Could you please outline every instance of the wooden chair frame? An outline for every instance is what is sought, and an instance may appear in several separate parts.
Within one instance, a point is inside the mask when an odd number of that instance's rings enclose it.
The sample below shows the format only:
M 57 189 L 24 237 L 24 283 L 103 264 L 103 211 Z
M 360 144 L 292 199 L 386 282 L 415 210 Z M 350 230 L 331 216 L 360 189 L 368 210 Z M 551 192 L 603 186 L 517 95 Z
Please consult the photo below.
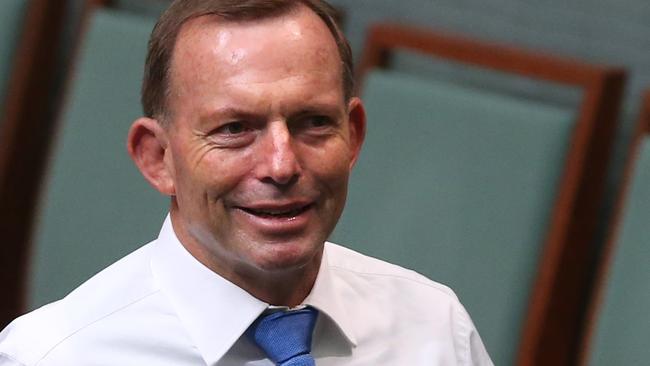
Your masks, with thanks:
M 377 24 L 370 29 L 358 71 L 357 85 L 361 86 L 365 76 L 371 68 L 388 68 L 394 50 L 408 50 L 456 62 L 530 78 L 578 87 L 584 92 L 561 178 L 541 256 L 524 323 L 517 358 L 517 365 L 572 365 L 574 360 L 589 275 L 590 254 L 603 192 L 607 164 L 627 73 L 623 69 L 596 65 L 549 55 L 396 24 Z
M 596 269 L 596 274 L 584 324 L 583 335 L 580 346 L 577 364 L 585 366 L 589 363 L 589 351 L 595 335 L 597 321 L 605 296 L 607 280 L 611 271 L 611 266 L 619 237 L 623 219 L 626 199 L 630 189 L 640 148 L 644 138 L 650 136 L 650 88 L 645 92 L 642 102 L 641 110 L 631 144 L 617 201 L 614 214 L 609 229 L 607 240 L 601 252 L 601 256 Z
M 66 1 L 34 0 L 29 1 L 21 35 L 15 53 L 4 106 L 4 114 L 0 123 L 0 202 L 3 212 L 0 228 L 3 238 L 0 248 L 0 280 L 3 290 L 3 299 L 0 303 L 0 329 L 25 309 L 24 289 L 26 285 L 26 270 L 29 254 L 28 240 L 32 219 L 32 213 L 37 202 L 35 194 L 40 181 L 45 160 L 44 155 L 47 151 L 53 127 L 51 122 L 55 104 L 52 95 L 57 83 L 57 56 L 65 17 Z

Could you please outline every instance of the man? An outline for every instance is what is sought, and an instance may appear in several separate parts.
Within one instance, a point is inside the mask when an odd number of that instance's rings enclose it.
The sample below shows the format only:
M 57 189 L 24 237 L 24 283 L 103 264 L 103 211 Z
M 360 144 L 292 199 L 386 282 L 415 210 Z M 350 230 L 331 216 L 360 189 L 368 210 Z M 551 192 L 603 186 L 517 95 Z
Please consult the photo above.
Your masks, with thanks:
M 152 34 L 143 87 L 144 117 L 134 121 L 128 137 L 128 151 L 145 178 L 160 192 L 171 197 L 170 214 L 156 240 L 107 268 L 64 298 L 16 320 L 0 336 L 0 365 L 314 365 L 487 365 L 492 364 L 469 317 L 451 290 L 414 273 L 326 242 L 344 208 L 349 174 L 358 156 L 365 132 L 365 114 L 361 100 L 352 96 L 351 51 L 332 18 L 331 8 L 320 0 L 178 0 L 163 14 Z

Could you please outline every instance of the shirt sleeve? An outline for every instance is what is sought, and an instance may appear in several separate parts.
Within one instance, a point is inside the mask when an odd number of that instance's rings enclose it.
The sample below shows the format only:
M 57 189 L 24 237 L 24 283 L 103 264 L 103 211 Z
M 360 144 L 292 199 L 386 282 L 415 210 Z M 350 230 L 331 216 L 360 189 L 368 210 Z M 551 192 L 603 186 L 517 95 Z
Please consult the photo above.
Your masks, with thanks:
M 494 366 L 480 337 L 477 331 L 475 329 L 469 336 L 470 352 L 469 357 L 470 365 L 483 366 Z
M 494 366 L 475 326 L 471 318 L 462 304 L 458 303 L 456 310 L 456 332 L 457 336 L 456 343 L 460 352 L 459 359 L 463 365 L 472 366 Z

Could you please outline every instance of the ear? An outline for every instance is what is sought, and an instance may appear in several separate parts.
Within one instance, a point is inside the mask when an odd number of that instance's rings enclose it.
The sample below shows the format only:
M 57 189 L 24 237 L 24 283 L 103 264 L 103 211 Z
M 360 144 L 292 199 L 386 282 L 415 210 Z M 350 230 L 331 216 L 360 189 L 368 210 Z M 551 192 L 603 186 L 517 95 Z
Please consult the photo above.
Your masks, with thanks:
M 352 169 L 357 160 L 365 138 L 366 128 L 366 115 L 364 106 L 360 98 L 356 97 L 352 97 L 348 104 L 348 112 L 350 144 L 352 155 L 349 168 Z
M 142 174 L 148 182 L 162 194 L 171 196 L 175 194 L 174 176 L 172 171 L 171 152 L 169 149 L 167 130 L 154 119 L 142 117 L 134 121 L 129 131 L 127 142 L 127 149 L 129 154 Z

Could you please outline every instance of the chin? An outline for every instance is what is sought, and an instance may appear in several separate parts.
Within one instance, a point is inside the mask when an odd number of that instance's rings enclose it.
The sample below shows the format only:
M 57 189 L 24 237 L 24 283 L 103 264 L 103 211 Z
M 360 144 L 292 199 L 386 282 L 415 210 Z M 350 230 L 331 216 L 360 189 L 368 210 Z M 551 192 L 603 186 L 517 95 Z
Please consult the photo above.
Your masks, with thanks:
M 282 272 L 298 270 L 314 265 L 318 267 L 323 248 L 322 244 L 316 247 L 311 245 L 292 243 L 274 243 L 264 245 L 266 249 L 259 253 L 255 253 L 253 261 L 258 268 L 266 272 Z

